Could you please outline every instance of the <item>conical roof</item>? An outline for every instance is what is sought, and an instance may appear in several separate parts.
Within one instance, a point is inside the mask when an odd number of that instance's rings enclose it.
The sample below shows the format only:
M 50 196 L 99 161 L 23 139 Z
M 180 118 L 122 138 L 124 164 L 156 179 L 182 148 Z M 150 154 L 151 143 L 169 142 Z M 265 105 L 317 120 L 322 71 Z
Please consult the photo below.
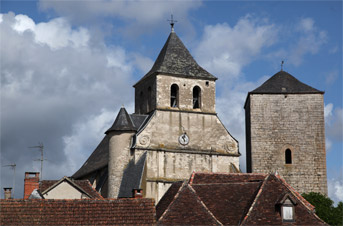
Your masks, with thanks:
M 112 131 L 135 131 L 135 127 L 130 116 L 124 107 L 122 107 L 119 112 L 111 128 L 106 131 L 105 134 L 107 134 Z
M 274 75 L 259 87 L 248 93 L 251 94 L 298 94 L 321 93 L 325 93 L 322 91 L 320 91 L 305 84 L 301 82 L 293 76 L 290 74 L 284 71 L 280 71 Z
M 161 73 L 169 75 L 174 75 L 184 77 L 203 79 L 216 80 L 217 78 L 198 65 L 187 49 L 179 38 L 175 32 L 171 32 L 164 46 L 158 56 L 152 68 L 140 81 L 154 74 Z

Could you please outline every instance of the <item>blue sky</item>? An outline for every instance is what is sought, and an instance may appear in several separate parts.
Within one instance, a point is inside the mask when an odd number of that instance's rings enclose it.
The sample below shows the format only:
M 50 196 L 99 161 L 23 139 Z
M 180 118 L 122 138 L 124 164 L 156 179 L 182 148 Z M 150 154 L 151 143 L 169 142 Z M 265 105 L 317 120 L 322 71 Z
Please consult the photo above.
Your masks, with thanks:
M 39 171 L 40 165 L 35 159 L 39 158 L 39 152 L 28 147 L 43 142 L 45 147 L 44 179 L 56 179 L 73 174 L 83 163 L 103 137 L 106 130 L 112 123 L 123 103 L 129 112 L 133 112 L 133 84 L 150 69 L 170 32 L 168 21 L 172 12 L 177 22 L 174 29 L 199 64 L 218 78 L 216 106 L 219 116 L 232 135 L 240 141 L 241 167 L 245 171 L 244 102 L 248 91 L 253 90 L 279 70 L 281 61 L 285 60 L 284 69 L 301 81 L 317 89 L 325 91 L 324 99 L 325 107 L 328 183 L 330 197 L 336 201 L 343 200 L 342 127 L 342 1 L 148 1 L 18 1 L 6 1 L 1 1 L 1 15 L 0 19 L 1 41 L 1 165 L 17 163 L 15 198 L 22 198 L 24 171 Z M 8 167 L 1 167 L 1 187 L 12 186 L 13 171 Z

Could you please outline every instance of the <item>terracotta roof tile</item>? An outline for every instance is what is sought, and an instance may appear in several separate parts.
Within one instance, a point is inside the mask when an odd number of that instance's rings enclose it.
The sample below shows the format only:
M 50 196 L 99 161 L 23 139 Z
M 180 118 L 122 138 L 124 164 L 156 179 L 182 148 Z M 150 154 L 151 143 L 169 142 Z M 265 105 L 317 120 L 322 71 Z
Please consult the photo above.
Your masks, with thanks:
M 125 224 L 138 225 L 151 225 L 155 224 L 155 213 L 154 200 L 150 199 L 104 199 L 102 200 L 86 199 L 80 200 L 0 200 L 0 224 L 3 225 L 112 225 Z
M 168 191 L 157 206 L 158 216 L 162 215 L 158 221 L 159 224 L 185 224 L 189 225 L 206 224 L 214 224 L 219 223 L 225 225 L 275 225 L 290 224 L 287 222 L 283 222 L 281 218 L 280 205 L 280 201 L 286 198 L 290 198 L 294 204 L 296 220 L 291 224 L 310 225 L 325 225 L 325 223 L 316 216 L 311 205 L 305 200 L 291 187 L 280 177 L 271 174 L 221 173 L 193 173 L 189 180 L 183 185 L 182 189 L 177 189 L 180 185 L 171 186 L 170 191 Z

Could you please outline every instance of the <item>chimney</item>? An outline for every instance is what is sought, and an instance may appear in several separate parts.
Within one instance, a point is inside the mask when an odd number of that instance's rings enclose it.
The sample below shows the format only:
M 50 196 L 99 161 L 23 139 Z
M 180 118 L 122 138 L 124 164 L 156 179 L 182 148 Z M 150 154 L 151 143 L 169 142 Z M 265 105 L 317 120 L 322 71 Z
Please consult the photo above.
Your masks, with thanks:
M 7 199 L 11 199 L 12 198 L 11 195 L 12 188 L 10 187 L 6 188 L 4 188 L 4 198 Z
M 144 198 L 143 197 L 142 190 L 144 189 L 133 189 L 133 198 L 138 199 Z
M 31 194 L 32 193 L 34 189 L 39 189 L 39 172 L 25 172 L 24 187 L 24 199 L 28 199 Z

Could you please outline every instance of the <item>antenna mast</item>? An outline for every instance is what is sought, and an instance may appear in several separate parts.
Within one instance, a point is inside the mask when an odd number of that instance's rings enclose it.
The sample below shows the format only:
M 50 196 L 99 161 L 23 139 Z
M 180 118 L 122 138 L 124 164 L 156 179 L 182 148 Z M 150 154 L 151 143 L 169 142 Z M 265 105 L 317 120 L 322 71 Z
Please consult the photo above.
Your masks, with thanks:
M 40 141 L 38 146 L 33 146 L 28 148 L 32 148 L 39 149 L 39 150 L 41 154 L 41 158 L 34 161 L 40 161 L 41 163 L 40 178 L 41 181 L 43 177 L 43 161 L 47 159 L 44 159 L 44 147 L 42 141 L 41 143 Z
M 14 171 L 13 176 L 13 196 L 14 198 L 15 190 L 15 179 L 16 165 L 15 163 L 11 164 L 2 166 L 5 167 L 11 167 L 13 170 Z

